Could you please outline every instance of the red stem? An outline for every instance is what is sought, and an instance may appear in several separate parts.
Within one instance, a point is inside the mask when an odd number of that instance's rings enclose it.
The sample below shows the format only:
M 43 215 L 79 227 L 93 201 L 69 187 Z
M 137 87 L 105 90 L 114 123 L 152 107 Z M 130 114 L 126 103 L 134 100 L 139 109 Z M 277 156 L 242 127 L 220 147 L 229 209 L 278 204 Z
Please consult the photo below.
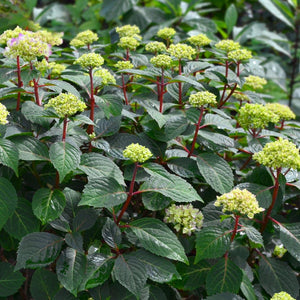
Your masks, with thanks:
M 94 92 L 93 75 L 93 68 L 91 68 L 89 69 L 90 85 L 90 117 L 91 121 L 95 122 L 94 121 L 94 115 L 95 103 Z M 92 134 L 94 131 L 94 125 L 89 125 L 87 129 L 87 133 L 90 134 Z
M 66 115 L 63 122 L 63 130 L 62 141 L 64 142 L 66 138 L 67 129 L 68 119 Z
M 17 72 L 18 84 L 18 88 L 20 88 L 24 85 L 23 84 L 21 77 L 21 74 L 20 59 L 18 55 L 17 58 Z M 21 96 L 21 92 L 18 92 L 17 102 L 16 109 L 18 112 L 20 108 Z
M 235 224 L 233 232 L 231 238 L 231 242 L 233 242 L 234 238 L 236 235 L 239 223 L 238 225 L 238 222 L 240 217 L 239 215 L 235 215 Z
M 192 143 L 191 150 L 189 152 L 188 157 L 190 157 L 193 153 L 195 146 L 196 141 L 198 133 L 200 128 L 200 124 L 203 116 L 204 111 L 204 107 L 202 104 L 201 109 L 201 110 L 199 118 L 197 124 L 196 123 L 196 128 Z
M 129 59 L 129 49 L 127 47 L 126 52 L 126 61 L 130 60 Z
M 163 110 L 163 103 L 164 87 L 164 70 L 162 67 L 161 71 L 162 70 L 161 80 L 160 87 L 158 91 L 159 95 L 159 100 L 160 104 L 159 111 L 161 114 Z
M 126 105 L 130 105 L 129 104 L 127 96 L 127 92 L 125 83 L 124 78 L 123 72 L 122 74 L 122 86 L 125 102 Z

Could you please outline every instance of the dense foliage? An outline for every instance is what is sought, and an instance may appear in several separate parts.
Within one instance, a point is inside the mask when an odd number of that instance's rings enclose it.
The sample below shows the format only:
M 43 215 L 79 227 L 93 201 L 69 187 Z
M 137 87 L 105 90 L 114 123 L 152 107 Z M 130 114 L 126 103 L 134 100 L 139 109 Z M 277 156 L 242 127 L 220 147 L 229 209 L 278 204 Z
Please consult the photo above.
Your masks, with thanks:
M 290 44 L 284 35 L 269 31 L 266 25 L 258 22 L 237 27 L 238 11 L 234 4 L 224 1 L 225 17 L 208 18 L 210 13 L 217 11 L 214 2 L 188 1 L 144 1 L 128 0 L 80 1 L 68 5 L 41 1 L 43 7 L 35 7 L 38 1 L 25 1 L 12 7 L 10 0 L 4 3 L 2 13 L 11 29 L 0 32 L 0 67 L 0 299 L 161 299 L 248 299 L 296 299 L 299 295 L 299 279 L 300 263 L 299 182 L 300 159 L 299 150 L 300 124 L 292 110 L 272 97 L 281 89 L 287 103 L 297 100 L 297 70 L 280 63 L 275 54 L 281 53 L 297 62 L 298 1 L 258 1 L 287 26 L 285 34 L 297 37 L 291 40 L 297 54 L 290 53 Z M 17 28 L 12 9 L 25 13 Z M 35 20 L 49 29 L 43 29 L 29 19 L 32 12 Z M 262 53 L 266 43 L 271 47 L 268 52 Z M 293 74 L 289 81 L 285 73 Z

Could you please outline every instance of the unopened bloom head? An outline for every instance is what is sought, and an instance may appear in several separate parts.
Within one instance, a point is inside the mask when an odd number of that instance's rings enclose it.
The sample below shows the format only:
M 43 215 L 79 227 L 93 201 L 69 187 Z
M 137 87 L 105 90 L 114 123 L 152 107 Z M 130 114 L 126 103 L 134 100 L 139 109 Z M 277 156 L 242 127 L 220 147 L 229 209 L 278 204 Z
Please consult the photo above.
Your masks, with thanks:
M 8 41 L 13 38 L 16 38 L 21 34 L 25 35 L 28 32 L 17 26 L 15 29 L 11 30 L 7 30 L 3 32 L 0 36 L 0 44 L 7 44 Z
M 59 64 L 54 62 L 50 62 L 49 64 L 49 68 L 51 71 L 51 76 L 55 77 L 60 76 L 62 72 L 66 69 L 66 66 L 62 64 Z
M 145 46 L 145 50 L 153 53 L 159 53 L 164 52 L 166 51 L 166 47 L 164 43 L 156 41 L 152 42 L 150 42 Z
M 186 44 L 179 43 L 177 44 L 172 44 L 167 50 L 170 54 L 178 59 L 192 59 L 192 55 L 196 54 L 196 50 L 192 47 Z
M 118 71 L 120 70 L 129 69 L 133 69 L 134 67 L 134 65 L 129 61 L 119 61 L 114 65 L 118 70 Z
M 202 47 L 210 44 L 211 42 L 211 40 L 204 34 L 198 34 L 200 35 L 192 36 L 191 37 L 187 39 L 191 44 L 197 47 Z
M 129 37 L 142 38 L 139 35 L 140 31 L 139 27 L 135 25 L 125 25 L 121 27 L 116 27 L 116 32 L 118 33 L 120 38 L 125 37 Z
M 101 85 L 116 84 L 116 81 L 114 77 L 107 69 L 101 68 L 96 71 L 95 70 L 94 76 L 99 77 L 101 77 L 102 80 Z
M 77 97 L 75 95 L 68 93 L 62 93 L 57 96 L 57 97 L 50 99 L 48 103 L 45 106 L 45 108 L 53 107 L 59 117 L 63 118 L 71 116 L 78 112 L 82 112 L 86 108 L 86 104 Z
M 287 249 L 283 247 L 282 243 L 281 245 L 276 245 L 273 251 L 273 255 L 276 256 L 280 258 L 284 257 L 283 256 L 287 251 Z
M 255 214 L 264 211 L 264 209 L 260 207 L 257 200 L 255 195 L 245 189 L 241 190 L 238 187 L 230 192 L 217 197 L 217 199 L 214 205 L 218 207 L 219 206 L 223 206 L 222 212 L 232 212 L 239 215 L 247 215 L 251 220 Z
M 260 104 L 251 104 L 247 103 L 241 108 L 239 112 L 238 121 L 241 127 L 245 129 L 262 129 L 268 126 L 269 123 L 275 123 L 279 122 L 279 117 L 271 111 L 269 110 L 264 106 Z
M 238 49 L 236 50 L 235 50 L 228 52 L 228 58 L 234 60 L 238 61 L 247 60 L 252 58 L 252 52 L 246 49 Z
M 216 44 L 215 43 L 215 47 L 221 50 L 228 52 L 236 50 L 240 48 L 240 44 L 237 42 L 232 41 L 234 40 L 227 39 L 226 40 L 222 40 Z
M 201 91 L 203 92 L 199 92 L 190 95 L 189 100 L 190 104 L 195 107 L 200 107 L 206 104 L 215 104 L 217 103 L 216 99 L 216 95 L 207 91 Z
M 9 111 L 8 113 L 6 106 L 1 103 L 0 104 L 0 124 L 4 125 L 8 123 L 7 118 L 8 114 L 9 116 Z
M 241 92 L 235 92 L 231 95 L 234 97 L 238 100 L 245 101 L 246 101 L 250 102 L 250 98 L 248 97 L 249 96 Z
M 58 33 L 56 32 L 51 32 L 44 30 L 40 30 L 42 31 L 37 31 L 35 34 L 35 36 L 44 42 L 51 45 L 52 46 L 57 46 L 62 44 L 63 42 L 62 38 L 63 34 L 63 32 Z
M 258 152 L 253 155 L 253 159 L 265 166 L 275 169 L 281 168 L 285 168 L 300 169 L 300 159 L 299 150 L 294 143 L 280 137 L 277 141 L 273 142 L 267 143 L 262 150 Z
M 128 145 L 123 152 L 123 156 L 126 158 L 128 158 L 134 162 L 137 162 L 142 163 L 152 157 L 152 155 L 151 151 L 147 148 L 137 143 L 133 143 L 129 145 Z
M 246 78 L 245 85 L 249 86 L 256 90 L 257 89 L 262 89 L 265 84 L 266 86 L 267 82 L 265 79 L 258 76 L 251 75 L 247 77 Z
M 86 53 L 88 54 L 84 54 L 81 56 L 76 60 L 75 60 L 74 64 L 78 64 L 83 68 L 94 68 L 99 67 L 104 63 L 104 59 L 103 58 L 100 54 L 92 53 Z
M 98 35 L 90 30 L 86 30 L 77 34 L 75 38 L 71 40 L 70 45 L 77 48 L 92 44 L 93 42 L 98 40 Z
M 157 32 L 157 36 L 163 39 L 168 40 L 172 39 L 172 38 L 176 33 L 176 31 L 172 28 L 166 27 L 162 29 L 161 29 Z
M 172 204 L 169 208 L 165 210 L 166 214 L 164 220 L 164 222 L 168 223 L 172 223 L 175 225 L 174 227 L 177 232 L 182 231 L 183 234 L 186 234 L 191 235 L 192 232 L 200 230 L 202 226 L 203 222 L 203 215 L 199 209 L 195 208 L 190 204 L 186 205 L 178 205 Z
M 270 300 L 297 300 L 291 296 L 289 296 L 291 295 L 283 291 L 279 293 L 275 293 Z
M 119 46 L 124 49 L 135 50 L 139 45 L 140 44 L 136 38 L 132 37 L 122 37 L 119 42 L 118 45 Z
M 155 67 L 160 68 L 170 68 L 172 64 L 172 58 L 168 55 L 162 54 L 151 58 L 150 61 Z
M 278 103 L 267 103 L 265 107 L 274 113 L 279 116 L 280 120 L 288 120 L 295 119 L 296 117 L 296 116 L 293 112 L 288 106 Z

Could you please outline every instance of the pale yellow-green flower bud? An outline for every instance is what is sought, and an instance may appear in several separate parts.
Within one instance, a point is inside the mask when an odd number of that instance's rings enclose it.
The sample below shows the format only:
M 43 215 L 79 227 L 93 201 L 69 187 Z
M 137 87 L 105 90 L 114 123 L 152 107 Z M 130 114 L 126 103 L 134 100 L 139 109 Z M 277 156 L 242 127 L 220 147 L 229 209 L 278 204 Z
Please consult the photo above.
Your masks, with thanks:
M 249 86 L 256 90 L 257 89 L 262 89 L 265 84 L 266 86 L 267 82 L 265 79 L 258 76 L 251 75 L 245 78 L 245 85 Z
M 235 50 L 228 52 L 228 58 L 234 60 L 238 61 L 247 60 L 251 58 L 252 58 L 252 52 L 246 49 L 238 49 L 236 50 Z
M 0 104 L 0 124 L 4 125 L 8 123 L 7 118 L 7 116 L 9 115 L 9 111 L 8 113 L 6 106 L 4 106 L 1 102 Z
M 239 215 L 247 215 L 251 220 L 255 214 L 262 212 L 264 209 L 260 207 L 257 200 L 255 195 L 245 189 L 241 190 L 238 187 L 230 192 L 217 197 L 217 199 L 214 205 L 218 207 L 219 206 L 223 206 L 222 210 L 224 213 L 228 212 L 232 212 Z
M 234 40 L 227 39 L 226 40 L 222 40 L 216 44 L 215 43 L 215 47 L 221 50 L 228 52 L 236 50 L 240 48 L 240 44 L 237 42 L 232 41 Z
M 200 34 L 198 35 L 189 37 L 187 40 L 193 45 L 197 47 L 202 47 L 210 44 L 211 42 L 211 40 L 204 34 Z
M 152 155 L 151 151 L 147 148 L 137 143 L 133 143 L 128 146 L 127 146 L 123 152 L 123 156 L 126 158 L 128 158 L 134 162 L 138 162 L 142 163 L 152 157 Z
M 203 224 L 203 215 L 199 209 L 195 208 L 190 204 L 186 205 L 178 205 L 172 204 L 169 208 L 165 210 L 166 214 L 164 220 L 165 223 L 171 223 L 175 225 L 174 227 L 177 232 L 182 231 L 183 234 L 186 234 L 191 235 L 193 231 L 194 232 L 200 230 Z
M 284 245 L 276 245 L 273 252 L 273 255 L 278 256 L 276 257 L 282 258 L 285 253 L 287 252 L 287 249 L 282 246 Z
M 191 60 L 193 55 L 196 54 L 196 50 L 192 47 L 186 44 L 179 43 L 177 44 L 172 44 L 167 50 L 170 54 L 178 59 L 189 59 Z
M 275 293 L 270 300 L 297 300 L 291 296 L 289 296 L 291 295 L 283 291 L 279 293 Z
M 51 71 L 51 75 L 55 77 L 60 76 L 62 72 L 66 69 L 66 66 L 62 64 L 54 63 L 56 62 L 52 62 L 50 63 L 49 64 L 49 68 Z
M 92 44 L 93 42 L 98 40 L 98 35 L 90 30 L 86 30 L 77 34 L 75 38 L 72 41 L 71 39 L 70 45 L 73 46 L 77 48 Z
M 134 65 L 129 61 L 119 61 L 114 65 L 118 70 L 118 71 L 126 69 L 133 69 L 134 67 Z
M 140 39 L 141 37 L 139 36 L 140 30 L 138 26 L 134 25 L 125 25 L 121 27 L 116 27 L 116 31 L 119 35 L 120 38 L 125 37 L 132 37 Z
M 157 36 L 161 38 L 166 40 L 170 40 L 176 33 L 176 31 L 172 28 L 166 27 L 162 29 L 161 29 L 157 32 Z
M 279 116 L 280 120 L 288 120 L 295 119 L 296 117 L 296 116 L 293 112 L 288 106 L 278 103 L 267 103 L 265 107 L 274 113 Z
M 99 67 L 104 63 L 104 59 L 103 58 L 100 54 L 94 53 L 86 53 L 88 54 L 84 54 L 81 56 L 76 60 L 75 60 L 74 64 L 78 64 L 83 68 L 94 68 Z
M 275 169 L 281 168 L 285 168 L 300 169 L 300 159 L 299 150 L 294 143 L 287 140 L 285 140 L 280 137 L 278 141 L 267 143 L 262 150 L 258 152 L 253 155 L 253 159 L 265 166 Z
M 95 71 L 94 76 L 99 77 L 101 77 L 102 81 L 101 84 L 103 85 L 116 84 L 116 81 L 114 77 L 107 69 L 101 68 L 99 70 Z
M 20 35 L 18 34 L 22 34 L 24 35 L 28 33 L 28 32 L 24 30 L 18 26 L 15 29 L 11 30 L 7 30 L 3 32 L 0 36 L 0 44 L 7 44 L 8 41 L 13 38 L 16 38 Z
M 206 104 L 215 104 L 217 103 L 216 99 L 216 95 L 207 91 L 201 91 L 203 92 L 198 92 L 194 94 L 191 94 L 189 98 L 189 102 L 192 106 L 196 107 L 200 107 Z
M 166 47 L 164 43 L 155 41 L 154 42 L 150 42 L 145 46 L 145 50 L 153 53 L 159 53 L 164 52 L 166 51 Z
M 86 108 L 86 104 L 77 97 L 75 95 L 68 93 L 61 93 L 56 97 L 49 100 L 49 101 L 45 106 L 45 108 L 53 107 L 59 117 L 63 118 L 71 116 L 77 113 L 78 112 L 82 112 Z
M 46 59 L 41 60 L 43 61 L 36 61 L 34 64 L 35 68 L 44 76 L 44 74 L 45 74 L 48 69 L 49 71 L 49 64 Z
M 170 68 L 172 64 L 172 58 L 170 56 L 163 54 L 162 54 L 151 58 L 150 61 L 155 67 L 160 68 Z
M 250 101 L 250 98 L 248 97 L 249 96 L 241 92 L 235 92 L 231 95 L 234 97 L 238 100 L 245 101 Z
M 140 43 L 133 37 L 122 37 L 119 42 L 118 45 L 119 46 L 124 49 L 134 50 L 138 47 Z
M 44 30 L 40 30 L 42 31 L 37 31 L 35 34 L 35 36 L 44 42 L 51 45 L 52 46 L 57 46 L 62 44 L 63 42 L 62 38 L 63 34 L 63 32 L 58 33 L 56 32 L 51 32 Z

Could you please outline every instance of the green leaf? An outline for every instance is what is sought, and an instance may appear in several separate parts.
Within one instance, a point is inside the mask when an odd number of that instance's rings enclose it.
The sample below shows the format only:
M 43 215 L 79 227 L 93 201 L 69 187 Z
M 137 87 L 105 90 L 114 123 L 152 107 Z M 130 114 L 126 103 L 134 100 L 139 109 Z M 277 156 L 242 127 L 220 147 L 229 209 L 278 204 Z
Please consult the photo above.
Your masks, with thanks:
M 218 263 L 214 265 L 208 274 L 206 280 L 206 286 L 208 295 L 212 295 L 218 293 L 227 292 L 238 293 L 243 276 L 241 269 L 237 267 L 234 263 L 227 258 L 223 258 L 218 261 Z
M 127 194 L 122 186 L 114 179 L 110 177 L 102 177 L 104 178 L 95 179 L 86 184 L 83 193 L 81 201 L 80 200 L 79 205 L 87 205 L 97 207 L 103 207 L 110 208 L 114 206 L 118 205 L 124 202 L 127 198 Z
M 86 285 L 86 288 L 89 289 L 96 287 L 103 284 L 104 283 L 110 278 L 112 270 L 113 270 L 114 262 L 114 260 L 113 259 L 109 259 L 111 260 L 107 260 L 94 274 L 93 277 L 89 279 Z
M 74 86 L 67 82 L 62 80 L 47 80 L 47 82 L 45 83 L 52 84 L 62 89 L 60 90 L 65 90 L 65 91 L 74 95 L 79 98 L 81 98 L 81 96 L 80 94 Z
M 243 300 L 245 299 L 237 295 L 231 293 L 225 292 L 227 293 L 223 293 L 207 297 L 206 300 L 226 300 L 224 299 L 229 300 Z
M 22 105 L 21 111 L 25 118 L 33 123 L 40 125 L 46 128 L 48 128 L 51 122 L 51 119 L 43 117 L 44 108 L 38 105 L 31 101 L 25 101 Z
M 17 149 L 13 142 L 10 141 L 6 139 L 0 139 L 0 163 L 2 163 L 4 165 L 9 167 L 14 170 L 15 173 L 18 177 L 18 166 L 19 154 Z
M 145 108 L 147 112 L 151 117 L 153 119 L 156 121 L 160 129 L 161 128 L 165 125 L 165 124 L 167 121 L 167 117 L 158 111 L 150 100 L 144 100 L 139 102 Z
M 200 176 L 197 165 L 195 161 L 189 158 L 185 157 L 181 157 L 177 158 L 168 160 L 167 164 L 170 169 L 176 174 L 179 176 L 187 178 L 192 178 L 196 176 Z
M 250 240 L 254 243 L 258 245 L 263 246 L 264 244 L 263 239 L 261 234 L 257 229 L 252 226 L 243 226 L 242 229 L 244 229 L 246 234 L 249 239 Z
M 131 292 L 138 297 L 140 295 L 141 291 L 145 286 L 147 278 L 146 274 L 145 265 L 141 262 L 133 257 L 128 257 L 130 258 L 125 259 L 124 255 L 119 255 L 115 262 L 113 273 L 118 282 L 121 284 Z
M 169 83 L 178 82 L 182 82 L 190 84 L 195 87 L 200 88 L 198 89 L 203 89 L 203 85 L 197 81 L 192 78 L 194 77 L 188 77 L 181 75 L 177 75 L 174 79 L 170 80 Z
M 54 220 L 60 216 L 64 209 L 66 202 L 65 195 L 59 190 L 51 190 L 47 188 L 41 188 L 35 192 L 32 202 L 32 206 L 33 212 L 36 217 L 41 220 L 43 224 Z
M 123 15 L 131 9 L 132 9 L 137 2 L 136 0 L 104 0 L 102 6 L 100 13 L 100 15 L 106 19 L 108 21 L 116 20 L 120 17 L 119 16 Z
M 59 173 L 59 181 L 62 182 L 66 175 L 77 168 L 79 164 L 80 160 L 80 157 L 81 153 L 79 149 L 68 143 L 63 141 L 61 142 L 56 142 L 51 145 L 49 152 L 50 159 L 58 173 Z
M 172 199 L 163 195 L 164 194 L 156 193 L 144 193 L 142 199 L 142 201 L 146 209 L 154 211 L 160 210 L 165 208 L 171 203 Z
M 235 146 L 234 140 L 227 136 L 219 133 L 211 132 L 205 130 L 201 130 L 198 132 L 197 143 L 206 145 L 214 150 L 217 149 L 228 149 L 233 150 L 232 148 L 236 147 Z
M 230 239 L 229 232 L 219 227 L 206 227 L 199 231 L 196 235 L 196 253 L 195 264 L 201 260 L 208 258 L 216 258 L 220 257 L 229 249 L 230 245 Z
M 111 177 L 115 179 L 119 184 L 124 185 L 125 185 L 122 172 L 119 168 L 111 159 L 104 156 L 98 153 L 92 152 L 90 153 L 86 153 L 81 156 L 81 160 L 80 164 L 78 168 L 83 171 L 83 172 L 89 176 L 89 179 L 94 179 L 102 177 Z
M 14 268 L 10 263 L 6 262 L 0 262 L 0 297 L 7 297 L 16 293 L 22 285 L 25 280 L 25 279 L 20 272 L 14 272 Z
M 13 214 L 17 206 L 17 202 L 18 200 L 16 191 L 13 185 L 6 178 L 2 177 L 0 177 L 0 192 L 1 190 L 0 197 L 0 230 L 4 226 L 7 221 Z
M 234 128 L 231 123 L 230 120 L 224 118 L 216 114 L 207 113 L 205 116 L 204 123 L 206 125 L 213 125 L 220 129 L 234 130 Z
M 224 159 L 213 153 L 202 153 L 197 156 L 197 164 L 200 172 L 208 184 L 216 191 L 221 194 L 227 193 L 233 188 L 234 180 L 232 171 L 228 163 Z
M 31 13 L 33 9 L 36 5 L 37 4 L 37 0 L 25 0 L 25 4 L 28 11 L 29 12 Z
M 85 208 L 87 209 L 82 209 L 78 211 L 78 212 L 73 220 L 73 227 L 72 225 L 73 231 L 80 232 L 87 230 L 93 227 L 96 221 L 98 216 L 97 212 L 93 209 L 89 208 Z
M 240 287 L 242 292 L 246 298 L 248 300 L 255 300 L 257 299 L 255 293 L 253 286 L 250 281 L 248 277 L 244 271 L 243 274 L 243 279 Z
M 176 236 L 168 227 L 168 226 L 158 219 L 144 218 L 142 219 L 136 220 L 130 223 L 130 228 L 139 240 L 139 244 L 144 248 L 149 251 L 157 255 L 180 261 L 188 263 L 188 261 L 183 248 Z
M 238 13 L 236 8 L 234 4 L 232 3 L 227 9 L 225 15 L 225 21 L 227 28 L 227 33 L 230 34 L 233 28 L 236 24 L 238 17 Z
M 5 231 L 9 233 L 13 237 L 20 240 L 26 235 L 30 233 L 39 231 L 39 222 L 37 218 L 33 215 L 31 203 L 27 200 L 23 198 L 19 198 L 18 201 L 17 207 L 14 212 L 12 216 L 9 218 L 4 226 Z
M 65 241 L 68 246 L 82 253 L 83 253 L 83 238 L 80 232 L 73 232 L 71 233 L 67 233 L 65 236 Z
M 36 268 L 45 266 L 51 263 L 55 260 L 59 253 L 61 249 L 63 242 L 63 238 L 47 232 L 37 232 L 35 233 L 31 233 L 23 237 L 19 245 L 17 256 L 17 262 L 15 270 L 18 270 L 24 268 Z
M 122 240 L 122 236 L 121 232 L 119 228 L 114 221 L 109 218 L 107 218 L 105 223 L 102 229 L 102 235 L 105 241 L 110 247 L 115 248 L 120 244 Z
M 39 300 L 52 299 L 56 295 L 59 290 L 59 282 L 58 282 L 56 274 L 45 269 L 37 269 L 34 273 L 31 280 L 30 287 L 30 291 L 32 296 L 35 300 Z
M 295 298 L 299 295 L 299 284 L 296 276 L 293 270 L 289 266 L 286 262 L 275 260 L 277 259 L 264 257 L 260 260 L 258 272 L 259 276 L 259 281 L 261 285 L 270 296 L 281 291 L 285 291 Z

